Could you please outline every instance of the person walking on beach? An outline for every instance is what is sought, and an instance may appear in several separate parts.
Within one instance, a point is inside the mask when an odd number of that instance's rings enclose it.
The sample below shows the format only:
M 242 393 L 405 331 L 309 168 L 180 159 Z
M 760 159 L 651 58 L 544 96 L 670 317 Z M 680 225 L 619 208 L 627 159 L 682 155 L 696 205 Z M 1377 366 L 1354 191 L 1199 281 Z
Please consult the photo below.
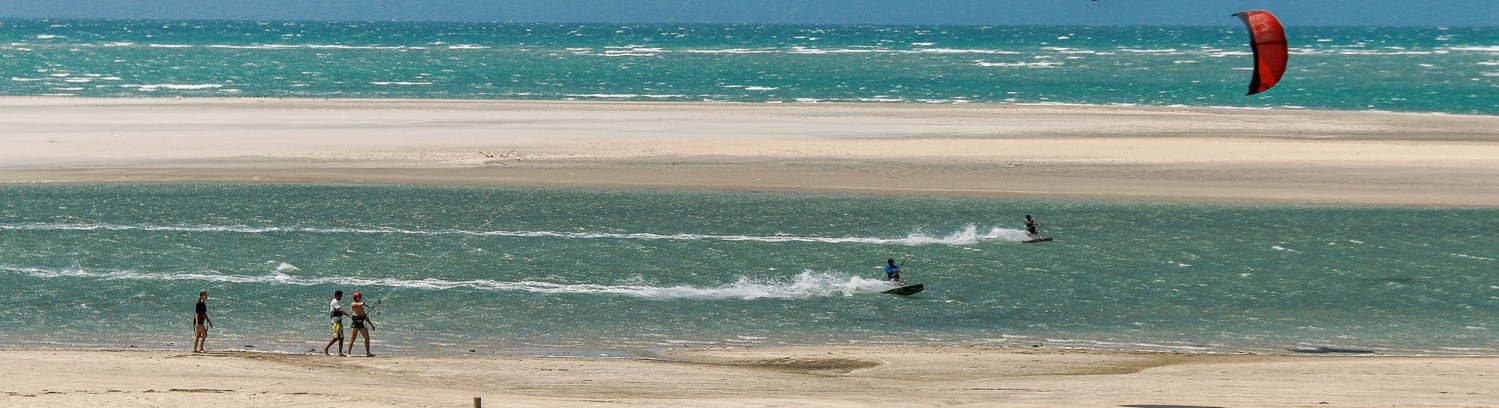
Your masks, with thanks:
M 348 349 L 350 355 L 352 355 L 352 350 L 359 338 L 362 333 L 364 337 L 364 346 L 366 353 L 366 357 L 372 357 L 375 355 L 370 352 L 370 340 L 368 331 L 374 329 L 374 323 L 369 317 L 360 292 L 352 293 L 353 301 L 350 306 L 352 323 L 351 334 Z
M 887 260 L 887 264 L 884 268 L 887 275 L 887 280 L 896 282 L 902 285 L 905 284 L 900 275 L 903 271 L 901 265 L 897 265 L 894 260 L 891 258 Z
M 207 291 L 201 291 L 198 297 L 193 317 L 195 329 L 195 336 L 193 344 L 193 353 L 202 353 L 206 352 L 206 340 L 208 335 L 208 331 L 213 325 L 207 313 L 206 301 L 208 297 Z
M 331 325 L 333 333 L 330 342 L 325 347 L 323 351 L 325 355 L 329 355 L 328 348 L 337 343 L 340 348 L 338 350 L 338 355 L 342 357 L 345 356 L 343 348 L 344 344 L 343 329 L 343 316 L 347 314 L 341 306 L 341 299 L 343 294 L 340 289 L 334 292 L 334 297 L 330 304 L 330 313 Z M 352 349 L 352 343 L 349 348 Z
M 1024 225 L 1025 225 L 1028 235 L 1033 239 L 1038 239 L 1042 238 L 1038 231 L 1039 223 L 1034 220 L 1031 215 L 1028 214 L 1024 216 L 1026 220 Z

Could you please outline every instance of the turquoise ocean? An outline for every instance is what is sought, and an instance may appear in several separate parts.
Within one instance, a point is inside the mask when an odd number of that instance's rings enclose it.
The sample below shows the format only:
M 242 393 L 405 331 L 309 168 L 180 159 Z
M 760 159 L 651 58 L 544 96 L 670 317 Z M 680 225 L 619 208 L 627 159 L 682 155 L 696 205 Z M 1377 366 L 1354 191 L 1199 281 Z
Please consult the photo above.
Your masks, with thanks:
M 207 289 L 215 328 L 208 347 L 298 353 L 321 348 L 328 338 L 326 307 L 333 290 L 360 291 L 378 303 L 375 353 L 649 355 L 664 348 L 814 345 L 1004 345 L 1205 352 L 1461 354 L 1499 354 L 1499 209 L 1137 203 L 805 194 L 399 186 L 184 184 L 0 186 L 0 347 L 187 349 L 196 294 Z M 977 103 L 1184 106 L 1499 114 L 1499 28 L 1288 27 L 1293 54 L 1287 78 L 1271 92 L 1245 98 L 1250 58 L 1243 27 L 1023 27 L 543 24 L 0 20 L 0 96 L 610 100 L 742 103 Z M 899 259 L 926 291 L 906 298 L 881 294 L 884 259 Z M 1024 214 L 1037 215 L 1052 243 L 1020 244 Z
M 430 98 L 556 100 L 602 100 L 771 103 L 861 102 L 882 103 L 989 103 L 1198 106 L 1499 114 L 1499 27 L 1302 27 L 1286 21 L 1292 56 L 1288 72 L 1274 92 L 1244 98 L 1252 71 L 1247 31 L 1226 15 L 1229 25 L 1211 27 L 871 26 L 601 24 L 357 23 L 302 22 L 0 20 L 0 96 L 167 97 Z

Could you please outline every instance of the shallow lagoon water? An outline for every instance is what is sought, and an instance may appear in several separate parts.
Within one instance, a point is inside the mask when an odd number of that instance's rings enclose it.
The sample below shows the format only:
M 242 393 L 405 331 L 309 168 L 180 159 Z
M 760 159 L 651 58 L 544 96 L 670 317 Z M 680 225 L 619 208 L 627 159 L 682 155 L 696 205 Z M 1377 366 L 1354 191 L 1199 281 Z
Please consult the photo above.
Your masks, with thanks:
M 375 351 L 417 354 L 489 353 L 646 355 L 661 348 L 857 344 L 981 344 L 1211 352 L 1315 352 L 1366 351 L 1387 354 L 1493 354 L 1499 300 L 1497 210 L 1131 203 L 756 193 L 384 186 L 191 184 L 26 186 L 0 187 L 0 344 L 29 347 L 178 347 L 190 340 L 192 305 L 199 290 L 208 290 L 215 323 L 211 347 L 305 353 L 327 342 L 326 306 L 333 290 L 359 291 L 378 303 Z M 886 295 L 880 267 L 887 257 L 906 262 L 907 280 L 928 286 L 910 298 Z M 1021 244 L 1024 214 L 1035 214 L 1054 243 Z

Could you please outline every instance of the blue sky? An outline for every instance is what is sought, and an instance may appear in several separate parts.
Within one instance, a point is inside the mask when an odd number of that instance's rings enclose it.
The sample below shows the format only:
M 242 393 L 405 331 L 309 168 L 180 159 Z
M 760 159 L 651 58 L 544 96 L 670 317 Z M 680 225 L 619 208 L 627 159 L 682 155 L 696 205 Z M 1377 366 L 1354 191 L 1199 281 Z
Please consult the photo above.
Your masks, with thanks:
M 1499 26 L 1499 0 L 1087 0 L 0 0 L 0 17 L 45 18 L 117 18 L 297 20 L 624 22 L 662 22 L 844 24 L 975 24 L 1222 25 L 1237 24 L 1228 14 L 1247 9 L 1269 9 L 1290 25 L 1324 25 Z

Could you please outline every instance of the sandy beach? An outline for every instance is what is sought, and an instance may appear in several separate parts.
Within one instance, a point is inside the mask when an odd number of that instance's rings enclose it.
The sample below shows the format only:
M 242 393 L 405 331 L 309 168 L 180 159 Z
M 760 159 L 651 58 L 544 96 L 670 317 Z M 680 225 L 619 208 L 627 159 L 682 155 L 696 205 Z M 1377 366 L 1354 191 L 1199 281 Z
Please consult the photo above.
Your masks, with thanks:
M 0 144 L 0 183 L 112 182 L 248 182 L 389 183 L 743 190 L 1045 198 L 1255 203 L 1303 203 L 1489 207 L 1499 203 L 1499 117 L 1394 113 L 1182 108 L 964 105 L 708 104 L 479 101 L 210 99 L 80 99 L 0 98 Z
M 167 182 L 378 183 L 726 190 L 1197 202 L 1489 207 L 1499 206 L 1499 117 L 1397 113 L 1183 108 L 963 105 L 720 104 L 370 100 L 0 98 L 0 184 Z M 0 350 L 0 406 L 471 406 L 476 396 L 487 406 L 983 406 L 1242 407 L 1499 406 L 1499 359 L 1491 357 L 1398 357 L 1332 352 L 1279 355 L 1168 354 L 1016 347 L 867 347 L 665 350 L 660 359 L 487 356 L 386 356 L 354 358 L 240 352 Z
M 507 357 L 398 357 L 350 358 L 234 352 L 189 353 L 178 351 L 0 351 L 0 405 L 34 407 L 71 406 L 265 406 L 272 407 L 343 406 L 400 407 L 427 406 L 469 407 L 477 396 L 485 407 L 560 406 L 771 406 L 869 407 L 880 406 L 1130 407 L 1474 407 L 1499 405 L 1499 359 L 1479 357 L 1278 356 L 1163 354 L 1013 348 L 931 347 L 861 348 L 815 347 L 786 349 L 690 350 L 670 352 L 668 360 Z

